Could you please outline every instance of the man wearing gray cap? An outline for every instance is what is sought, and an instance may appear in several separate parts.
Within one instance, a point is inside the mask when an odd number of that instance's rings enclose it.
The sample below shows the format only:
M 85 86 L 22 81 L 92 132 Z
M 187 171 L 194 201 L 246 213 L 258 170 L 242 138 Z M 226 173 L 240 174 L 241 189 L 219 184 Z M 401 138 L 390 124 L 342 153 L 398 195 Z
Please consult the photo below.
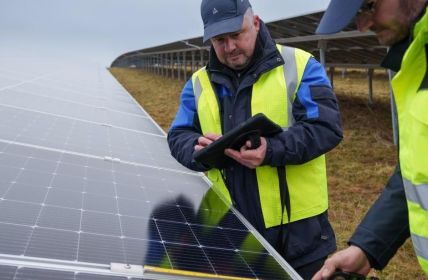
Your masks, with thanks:
M 312 278 L 317 280 L 326 279 L 337 269 L 366 275 L 372 268 L 383 269 L 407 238 L 411 236 L 416 255 L 422 269 L 428 276 L 428 112 L 428 74 L 427 70 L 428 44 L 428 14 L 426 10 L 427 0 L 332 0 L 318 26 L 317 33 L 322 34 L 334 33 L 342 30 L 355 16 L 358 29 L 362 31 L 371 30 L 375 32 L 381 44 L 391 46 L 387 55 L 382 62 L 382 66 L 398 72 L 392 81 L 392 85 L 397 108 L 399 128 L 399 164 L 379 198 L 371 208 L 350 239 L 348 248 L 338 252 L 326 261 L 324 267 Z
M 182 90 L 180 106 L 168 134 L 168 142 L 173 156 L 183 165 L 193 170 L 207 172 L 214 188 L 223 194 L 224 198 L 243 214 L 247 219 L 305 279 L 309 279 L 320 268 L 328 254 L 335 250 L 335 237 L 327 217 L 328 199 L 325 158 L 324 154 L 338 144 L 342 138 L 342 131 L 337 103 L 329 81 L 322 66 L 310 54 L 298 49 L 276 45 L 260 18 L 254 14 L 248 0 L 203 0 L 201 4 L 201 14 L 204 26 L 203 40 L 212 43 L 208 65 L 196 71 Z M 225 149 L 224 153 L 229 157 L 229 162 L 210 166 L 194 160 L 192 155 L 257 113 L 262 113 L 283 128 L 281 132 L 269 137 L 260 137 L 260 147 L 252 147 L 251 141 L 247 141 L 239 150 Z

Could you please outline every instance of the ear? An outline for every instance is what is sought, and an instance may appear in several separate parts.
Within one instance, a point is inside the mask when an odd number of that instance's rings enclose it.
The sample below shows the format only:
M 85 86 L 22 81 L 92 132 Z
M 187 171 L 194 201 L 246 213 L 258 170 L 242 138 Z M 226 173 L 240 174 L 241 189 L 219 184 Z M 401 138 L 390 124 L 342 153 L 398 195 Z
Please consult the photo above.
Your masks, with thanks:
M 254 15 L 253 19 L 253 23 L 255 27 L 257 32 L 259 31 L 260 27 L 260 17 L 258 15 Z
M 356 21 L 357 29 L 362 32 L 368 31 L 373 24 L 373 20 L 372 19 L 373 15 L 368 13 L 362 13 L 362 14 L 357 16 Z

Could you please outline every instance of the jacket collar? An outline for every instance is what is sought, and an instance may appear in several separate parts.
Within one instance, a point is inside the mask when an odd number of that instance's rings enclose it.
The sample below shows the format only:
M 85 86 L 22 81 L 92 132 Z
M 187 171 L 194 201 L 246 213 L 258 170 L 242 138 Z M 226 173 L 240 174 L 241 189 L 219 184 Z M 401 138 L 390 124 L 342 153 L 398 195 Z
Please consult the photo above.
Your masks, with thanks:
M 390 47 L 386 55 L 381 62 L 381 66 L 385 68 L 389 69 L 397 73 L 400 69 L 402 60 L 406 51 L 410 45 L 411 41 L 411 37 L 408 37 L 403 40 Z

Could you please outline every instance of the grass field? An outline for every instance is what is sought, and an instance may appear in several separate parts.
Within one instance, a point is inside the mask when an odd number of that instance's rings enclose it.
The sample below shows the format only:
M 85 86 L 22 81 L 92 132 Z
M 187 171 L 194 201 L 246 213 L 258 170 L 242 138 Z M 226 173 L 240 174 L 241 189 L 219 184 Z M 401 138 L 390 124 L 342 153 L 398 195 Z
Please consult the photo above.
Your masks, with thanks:
M 337 236 L 338 248 L 347 247 L 346 242 L 365 213 L 378 196 L 396 164 L 396 149 L 392 142 L 388 79 L 384 71 L 376 72 L 374 84 L 374 103 L 371 107 L 367 105 L 367 79 L 364 71 L 348 71 L 343 77 L 341 73 L 335 73 L 334 84 L 341 111 L 344 130 L 344 139 L 339 146 L 327 154 L 330 208 L 329 215 Z M 175 115 L 179 100 L 179 94 L 185 82 L 164 78 L 141 70 L 114 68 L 110 70 L 118 80 L 134 97 L 164 130 L 167 130 Z M 382 279 L 427 279 L 421 271 L 414 255 L 410 241 L 407 241 L 383 271 L 373 271 L 372 274 Z

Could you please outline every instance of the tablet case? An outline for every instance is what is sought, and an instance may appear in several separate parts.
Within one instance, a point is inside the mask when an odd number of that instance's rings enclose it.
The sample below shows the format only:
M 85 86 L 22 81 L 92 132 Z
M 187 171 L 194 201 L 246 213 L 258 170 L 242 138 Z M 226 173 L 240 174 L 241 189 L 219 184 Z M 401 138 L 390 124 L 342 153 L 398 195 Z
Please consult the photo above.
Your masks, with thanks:
M 273 122 L 262 113 L 258 113 L 236 127 L 226 133 L 220 138 L 199 151 L 194 152 L 193 158 L 197 161 L 212 167 L 225 168 L 232 159 L 224 154 L 224 150 L 227 148 L 238 150 L 244 145 L 247 140 L 251 140 L 253 148 L 257 148 L 260 144 L 260 136 L 268 137 L 273 135 L 282 131 L 280 126 Z

